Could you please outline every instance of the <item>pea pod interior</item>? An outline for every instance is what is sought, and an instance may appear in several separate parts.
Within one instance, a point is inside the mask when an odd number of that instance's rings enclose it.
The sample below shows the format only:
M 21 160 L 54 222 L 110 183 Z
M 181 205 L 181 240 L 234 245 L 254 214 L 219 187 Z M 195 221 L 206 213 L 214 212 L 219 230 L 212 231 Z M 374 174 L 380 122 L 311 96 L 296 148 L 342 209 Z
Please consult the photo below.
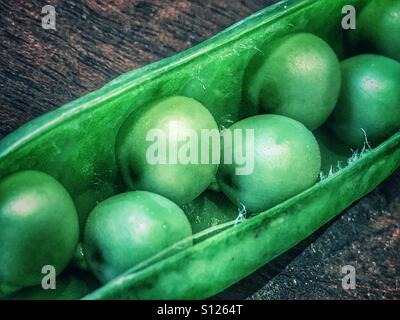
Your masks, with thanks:
M 221 127 L 235 121 L 239 115 L 250 115 L 256 111 L 246 109 L 242 97 L 243 76 L 246 67 L 253 56 L 264 43 L 290 33 L 304 31 L 313 33 L 328 42 L 340 58 L 346 57 L 342 39 L 341 14 L 343 5 L 354 5 L 358 10 L 369 1 L 355 0 L 320 1 L 312 0 L 287 0 L 259 12 L 195 47 L 169 58 L 122 75 L 100 89 L 26 124 L 0 142 L 0 178 L 14 172 L 26 169 L 34 169 L 48 173 L 60 181 L 70 193 L 76 204 L 82 228 L 87 215 L 96 203 L 125 190 L 116 165 L 114 149 L 116 136 L 125 118 L 136 108 L 159 98 L 174 95 L 183 95 L 196 98 L 204 97 L 202 102 L 214 116 Z M 305 238 L 356 200 L 371 190 L 394 170 L 400 164 L 400 134 L 398 133 L 378 147 L 349 166 L 304 192 L 275 207 L 176 254 L 134 272 L 123 275 L 87 296 L 88 299 L 112 298 L 203 298 L 208 297 L 228 287 Z

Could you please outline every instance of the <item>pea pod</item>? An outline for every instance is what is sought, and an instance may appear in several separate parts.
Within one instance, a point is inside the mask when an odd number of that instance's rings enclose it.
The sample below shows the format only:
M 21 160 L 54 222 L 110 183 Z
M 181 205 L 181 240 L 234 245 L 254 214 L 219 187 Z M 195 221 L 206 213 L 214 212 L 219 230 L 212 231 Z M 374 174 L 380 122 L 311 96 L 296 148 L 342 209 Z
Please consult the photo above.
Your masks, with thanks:
M 114 150 L 116 137 L 123 122 L 132 111 L 159 98 L 182 94 L 196 98 L 201 96 L 202 87 L 209 96 L 203 103 L 213 115 L 218 115 L 220 125 L 225 126 L 223 116 L 229 92 L 237 94 L 242 92 L 242 79 L 246 66 L 265 43 L 293 32 L 310 32 L 327 41 L 339 57 L 343 57 L 341 10 L 344 5 L 356 5 L 357 11 L 369 1 L 357 0 L 318 1 L 314 0 L 287 0 L 267 8 L 195 47 L 172 57 L 122 75 L 102 88 L 41 117 L 25 125 L 0 142 L 0 178 L 14 172 L 29 169 L 39 170 L 50 174 L 63 184 L 71 195 L 76 205 L 82 228 L 88 214 L 96 203 L 125 190 L 116 164 Z M 156 298 L 204 298 L 214 295 L 253 272 L 264 264 L 304 239 L 355 201 L 370 191 L 400 165 L 400 133 L 396 134 L 345 168 L 330 176 L 309 189 L 269 210 L 248 219 L 173 255 L 124 274 L 88 295 L 86 299 L 126 298 L 133 299 Z M 249 110 L 244 100 L 238 105 L 233 106 L 232 115 L 253 115 L 257 110 Z M 201 77 L 201 86 L 196 85 L 194 90 L 192 80 Z M 212 78 L 208 79 L 206 70 L 213 70 Z M 227 82 L 231 87 L 229 91 L 226 87 Z
M 398 133 L 382 145 L 365 155 L 357 161 L 304 192 L 265 212 L 199 243 L 191 248 L 139 271 L 124 275 L 85 297 L 85 299 L 155 299 L 159 298 L 180 299 L 196 299 L 209 297 L 219 292 L 253 272 L 272 259 L 289 249 L 308 236 L 343 210 L 353 202 L 369 192 L 400 164 L 400 134 Z

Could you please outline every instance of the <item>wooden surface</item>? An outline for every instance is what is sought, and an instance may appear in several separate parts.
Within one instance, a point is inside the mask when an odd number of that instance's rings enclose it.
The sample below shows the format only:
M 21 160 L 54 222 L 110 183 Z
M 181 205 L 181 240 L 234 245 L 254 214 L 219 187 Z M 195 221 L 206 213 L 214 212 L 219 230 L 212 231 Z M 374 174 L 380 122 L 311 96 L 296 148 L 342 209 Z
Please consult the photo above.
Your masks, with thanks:
M 114 0 L 80 1 L 0 1 L 0 138 L 4 136 L 29 120 L 100 87 L 122 73 L 179 52 L 196 44 L 256 11 L 275 1 L 259 0 L 236 1 L 226 0 L 163 1 L 159 0 L 143 1 Z M 322 230 L 243 281 L 217 296 L 224 299 L 236 298 L 263 299 L 385 299 L 400 298 L 400 261 L 399 257 L 400 241 L 400 174 L 399 170 L 371 194 L 355 204 Z M 54 5 L 57 13 L 56 30 L 44 30 L 41 26 L 41 7 L 47 4 Z M 341 268 L 345 265 L 353 265 L 356 269 L 356 290 L 344 290 L 341 286 Z

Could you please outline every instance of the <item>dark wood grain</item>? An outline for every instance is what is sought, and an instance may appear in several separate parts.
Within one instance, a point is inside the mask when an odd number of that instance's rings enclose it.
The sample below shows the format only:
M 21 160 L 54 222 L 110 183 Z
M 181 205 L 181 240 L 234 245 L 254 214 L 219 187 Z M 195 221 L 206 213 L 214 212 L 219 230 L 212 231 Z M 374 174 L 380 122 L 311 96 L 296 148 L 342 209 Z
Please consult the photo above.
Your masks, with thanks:
M 148 1 L 107 0 L 87 1 L 0 1 L 0 139 L 24 123 L 44 113 L 100 87 L 122 73 L 179 52 L 196 44 L 269 4 L 277 1 L 257 0 L 240 1 L 218 0 L 167 1 L 156 0 Z M 241 282 L 216 297 L 224 299 L 239 298 L 262 299 L 311 299 L 315 298 L 340 299 L 400 299 L 399 257 L 400 247 L 400 172 L 398 171 L 373 192 L 347 210 L 339 217 L 314 235 Z M 347 264 L 355 265 L 357 274 L 357 286 L 355 290 L 342 290 L 341 285 L 341 267 Z M 56 30 L 44 30 L 41 26 L 41 7 L 47 4 L 54 5 L 57 13 Z
M 174 54 L 197 44 L 273 1 L 221 1 L 217 0 L 177 1 L 109 1 L 105 0 L 91 1 L 0 1 L 0 138 L 29 120 L 85 94 L 99 88 L 122 73 Z M 41 23 L 41 9 L 46 3 L 54 6 L 57 14 L 56 23 L 57 30 L 43 30 Z

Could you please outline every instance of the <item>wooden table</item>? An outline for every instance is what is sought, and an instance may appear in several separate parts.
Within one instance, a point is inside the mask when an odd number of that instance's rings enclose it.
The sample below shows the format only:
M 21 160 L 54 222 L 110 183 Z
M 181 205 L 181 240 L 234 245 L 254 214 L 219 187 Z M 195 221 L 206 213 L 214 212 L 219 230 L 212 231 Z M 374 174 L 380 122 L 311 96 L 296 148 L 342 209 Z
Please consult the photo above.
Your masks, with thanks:
M 230 0 L 134 1 L 123 0 L 57 1 L 8 1 L 2 0 L 0 7 L 0 138 L 29 120 L 100 87 L 122 73 L 179 52 L 196 44 L 220 31 L 226 27 L 275 1 L 261 0 L 234 1 Z M 400 238 L 400 172 L 399 170 L 374 191 L 351 207 L 331 223 L 313 236 L 246 279 L 219 295 L 218 298 L 282 299 L 369 299 L 400 298 L 399 248 Z M 56 30 L 44 30 L 41 26 L 41 8 L 47 4 L 54 5 L 56 12 Z M 353 265 L 356 269 L 356 290 L 344 290 L 341 285 L 342 274 L 340 269 L 345 265 Z

